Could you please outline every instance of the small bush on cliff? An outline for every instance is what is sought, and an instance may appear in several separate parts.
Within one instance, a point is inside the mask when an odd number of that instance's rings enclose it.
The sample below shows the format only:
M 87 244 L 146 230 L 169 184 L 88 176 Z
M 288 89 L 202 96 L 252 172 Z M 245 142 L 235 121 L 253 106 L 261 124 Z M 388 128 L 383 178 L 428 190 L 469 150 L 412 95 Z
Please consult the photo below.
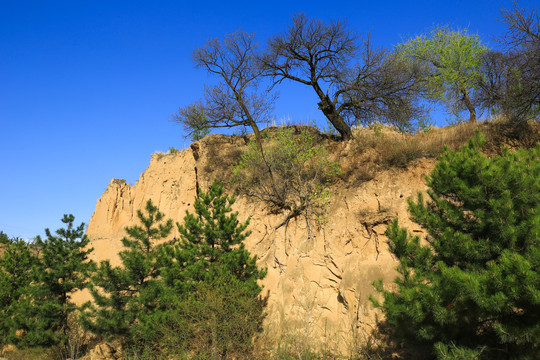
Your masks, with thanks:
M 422 244 L 418 236 L 412 236 L 395 221 L 387 230 L 390 249 L 399 260 L 396 292 L 384 290 L 381 282 L 375 284 L 385 299 L 382 303 L 373 300 L 384 312 L 398 339 L 425 351 L 426 356 L 444 359 L 534 359 L 540 351 L 540 146 L 527 151 L 506 152 L 500 157 L 487 158 L 481 151 L 482 138 L 480 133 L 458 152 L 446 151 L 428 179 L 430 201 L 425 202 L 419 193 L 417 203 L 409 199 L 409 208 L 413 219 L 427 230 L 426 245 Z
M 234 167 L 234 181 L 239 192 L 262 201 L 268 206 L 271 212 L 280 213 L 286 213 L 283 222 L 278 227 L 285 225 L 292 219 L 302 215 L 307 221 L 324 219 L 326 207 L 331 194 L 328 188 L 328 184 L 331 179 L 340 173 L 340 166 L 338 162 L 329 161 L 325 147 L 317 144 L 317 139 L 313 132 L 306 128 L 301 130 L 299 134 L 295 135 L 290 127 L 278 128 L 275 133 L 268 135 L 269 139 L 264 146 L 264 155 L 259 151 L 255 144 L 251 144 L 248 150 L 243 154 L 241 159 Z

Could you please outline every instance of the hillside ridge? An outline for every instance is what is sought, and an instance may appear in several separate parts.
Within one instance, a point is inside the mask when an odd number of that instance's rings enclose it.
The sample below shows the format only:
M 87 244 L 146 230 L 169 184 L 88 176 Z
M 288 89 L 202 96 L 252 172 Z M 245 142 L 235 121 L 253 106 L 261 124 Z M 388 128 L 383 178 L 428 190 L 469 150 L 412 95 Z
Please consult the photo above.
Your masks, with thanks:
M 266 331 L 268 335 L 280 339 L 299 336 L 319 347 L 323 338 L 326 346 L 345 349 L 360 336 L 368 335 L 376 324 L 378 314 L 367 299 L 374 292 L 373 281 L 382 278 L 387 286 L 391 286 L 396 273 L 394 269 L 397 263 L 388 250 L 384 233 L 389 222 L 397 216 L 401 224 L 420 236 L 424 231 L 408 217 L 406 199 L 426 190 L 425 177 L 433 169 L 436 159 L 420 156 L 407 162 L 404 166 L 383 166 L 377 151 L 392 151 L 391 147 L 403 143 L 410 147 L 412 140 L 383 128 L 378 135 L 371 131 L 356 134 L 364 143 L 359 145 L 359 141 L 340 143 L 327 136 L 322 138 L 331 157 L 341 163 L 343 174 L 331 187 L 332 195 L 327 211 L 327 221 L 307 231 L 305 221 L 294 218 L 288 226 L 273 230 L 281 220 L 280 214 L 270 214 L 262 203 L 240 196 L 232 208 L 239 213 L 239 221 L 251 218 L 249 229 L 253 232 L 245 243 L 247 249 L 258 257 L 258 265 L 268 269 L 268 274 L 262 282 L 264 295 L 268 297 Z M 168 154 L 158 153 L 152 155 L 149 166 L 134 185 L 128 185 L 125 180 L 113 179 L 96 204 L 96 208 L 88 225 L 87 233 L 95 250 L 92 256 L 96 260 L 110 259 L 113 265 L 119 265 L 118 252 L 122 250 L 121 239 L 124 235 L 124 227 L 137 224 L 136 212 L 150 199 L 168 217 L 181 223 L 186 211 L 192 211 L 192 205 L 198 189 L 207 190 L 215 178 L 227 182 L 231 172 L 231 167 L 247 147 L 249 137 L 209 135 L 186 149 Z M 443 140 L 456 146 L 473 133 L 471 129 L 459 134 L 459 140 L 454 139 L 460 129 L 437 129 L 430 136 L 431 141 L 441 136 Z M 368 146 L 373 139 L 383 142 L 387 150 Z M 368 176 L 364 173 L 367 168 L 372 169 Z M 178 236 L 175 228 L 171 236 Z

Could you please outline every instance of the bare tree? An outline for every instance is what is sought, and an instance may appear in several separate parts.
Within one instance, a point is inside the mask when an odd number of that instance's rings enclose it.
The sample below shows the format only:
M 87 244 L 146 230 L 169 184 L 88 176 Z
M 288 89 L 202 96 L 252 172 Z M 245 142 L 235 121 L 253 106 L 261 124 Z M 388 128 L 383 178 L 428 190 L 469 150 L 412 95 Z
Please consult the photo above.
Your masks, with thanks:
M 269 40 L 267 53 L 261 59 L 262 66 L 266 73 L 274 78 L 275 83 L 279 83 L 284 79 L 290 79 L 312 87 L 320 99 L 319 108 L 345 140 L 353 136 L 350 128 L 339 114 L 332 99 L 321 87 L 326 83 L 333 85 L 338 81 L 341 72 L 354 56 L 356 49 L 356 35 L 346 29 L 345 24 L 339 21 L 333 21 L 327 26 L 320 21 L 310 20 L 303 13 L 293 16 L 293 23 L 285 33 L 275 36 Z
M 206 114 L 206 110 L 203 103 L 199 101 L 178 109 L 177 113 L 171 115 L 171 120 L 182 124 L 185 132 L 186 133 L 185 138 L 189 138 L 194 141 L 197 141 L 209 134 L 210 125 L 208 116 Z
M 481 67 L 483 77 L 480 83 L 476 101 L 484 108 L 502 114 L 514 125 L 522 125 L 533 115 L 531 105 L 531 93 L 529 89 L 523 87 L 522 73 L 520 69 L 524 67 L 526 59 L 515 52 L 504 53 L 497 51 L 490 51 L 484 55 Z
M 359 54 L 361 60 L 350 72 L 343 72 L 339 79 L 338 88 L 334 95 L 334 102 L 339 105 L 337 109 L 350 125 L 360 123 L 365 125 L 375 122 L 389 123 L 402 130 L 408 130 L 412 127 L 411 120 L 427 117 L 427 110 L 419 104 L 419 99 L 422 92 L 422 80 L 424 69 L 419 62 L 407 62 L 396 53 L 383 48 L 374 48 L 368 35 L 362 42 Z
M 538 116 L 540 105 L 540 17 L 539 8 L 537 7 L 529 11 L 519 7 L 517 1 L 515 1 L 512 9 L 502 9 L 501 12 L 507 27 L 506 33 L 498 40 L 506 47 L 512 58 L 518 60 L 513 64 L 520 77 L 520 82 L 519 86 L 523 89 L 521 103 L 521 112 L 526 111 L 530 114 L 535 114 Z
M 179 109 L 178 113 L 172 116 L 172 120 L 179 122 L 194 130 L 205 128 L 234 127 L 238 126 L 251 127 L 255 135 L 259 149 L 262 151 L 259 129 L 257 123 L 268 121 L 274 102 L 274 97 L 265 92 L 257 93 L 261 77 L 261 71 L 256 65 L 256 58 L 257 44 L 254 40 L 254 35 L 238 31 L 226 36 L 223 40 L 213 39 L 208 40 L 207 44 L 195 50 L 192 55 L 196 66 L 204 69 L 220 78 L 219 84 L 205 87 L 205 96 L 204 103 L 193 104 Z
M 410 108 L 409 113 L 415 113 L 411 104 L 415 80 L 408 67 L 400 66 L 395 57 L 385 50 L 372 48 L 369 38 L 363 42 L 364 47 L 358 48 L 357 35 L 347 29 L 342 21 L 332 21 L 327 25 L 318 20 L 308 19 L 303 13 L 293 16 L 292 25 L 282 34 L 272 37 L 268 42 L 268 49 L 259 61 L 267 76 L 274 78 L 274 85 L 288 79 L 312 87 L 320 100 L 318 104 L 319 108 L 344 139 L 352 138 L 351 125 L 360 122 L 369 122 L 375 119 L 386 121 L 388 115 L 398 115 L 397 109 Z M 360 51 L 363 63 L 353 66 L 351 64 Z
M 501 12 L 508 29 L 505 34 L 499 41 L 511 48 L 530 49 L 536 51 L 540 51 L 538 47 L 540 43 L 540 15 L 538 11 L 538 7 L 527 13 L 525 9 L 519 7 L 517 1 L 515 1 L 512 9 L 502 9 Z

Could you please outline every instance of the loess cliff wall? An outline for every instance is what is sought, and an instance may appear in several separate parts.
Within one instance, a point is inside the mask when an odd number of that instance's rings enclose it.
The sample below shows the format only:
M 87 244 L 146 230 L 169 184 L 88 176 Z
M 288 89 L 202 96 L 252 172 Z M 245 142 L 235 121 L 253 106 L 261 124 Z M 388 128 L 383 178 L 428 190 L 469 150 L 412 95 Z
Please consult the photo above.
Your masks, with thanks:
M 293 220 L 287 228 L 273 229 L 282 219 L 282 215 L 268 214 L 263 204 L 238 196 L 234 209 L 239 212 L 241 221 L 251 216 L 250 229 L 253 233 L 246 241 L 246 248 L 258 257 L 259 266 L 268 268 L 268 276 L 262 281 L 264 295 L 268 295 L 266 330 L 268 334 L 280 338 L 301 336 L 327 346 L 346 348 L 362 334 L 367 334 L 375 323 L 377 314 L 368 300 L 368 295 L 374 292 L 372 281 L 383 278 L 386 285 L 391 287 L 395 272 L 396 261 L 388 251 L 384 234 L 387 224 L 398 215 L 400 223 L 414 232 L 421 233 L 421 229 L 408 219 L 406 199 L 426 189 L 424 177 L 433 168 L 435 161 L 427 159 L 417 161 L 407 169 L 391 169 L 378 172 L 372 180 L 365 181 L 355 175 L 355 158 L 351 154 L 350 144 L 334 143 L 330 155 L 340 161 L 348 176 L 334 183 L 326 222 L 320 226 L 311 227 L 309 234 L 304 219 Z M 166 216 L 181 223 L 187 209 L 193 212 L 192 205 L 198 188 L 206 190 L 215 178 L 226 180 L 232 163 L 246 147 L 246 139 L 212 134 L 187 149 L 171 154 L 153 154 L 148 167 L 134 185 L 130 186 L 123 180 L 113 179 L 97 203 L 87 230 L 94 252 L 94 260 L 110 259 L 113 264 L 119 264 L 118 253 L 122 248 L 121 241 L 125 227 L 137 224 L 137 210 L 142 208 L 149 198 Z

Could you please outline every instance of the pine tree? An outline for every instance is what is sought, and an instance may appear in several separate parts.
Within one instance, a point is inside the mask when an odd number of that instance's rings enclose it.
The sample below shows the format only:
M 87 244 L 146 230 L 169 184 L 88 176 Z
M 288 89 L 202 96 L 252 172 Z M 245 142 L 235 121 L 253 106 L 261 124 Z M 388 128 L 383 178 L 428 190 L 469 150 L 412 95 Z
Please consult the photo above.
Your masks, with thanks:
M 84 222 L 77 227 L 73 225 L 74 215 L 64 215 L 62 221 L 67 227 L 56 230 L 56 235 L 52 234 L 49 229 L 45 229 L 46 237 L 44 241 L 39 235 L 35 241 L 35 249 L 39 260 L 35 262 L 31 272 L 32 280 L 25 290 L 27 292 L 20 300 L 17 306 L 16 328 L 24 330 L 24 336 L 17 338 L 16 344 L 24 346 L 45 346 L 56 345 L 67 346 L 66 342 L 70 326 L 69 319 L 79 308 L 71 300 L 72 293 L 85 288 L 88 276 L 94 265 L 87 258 L 93 249 L 88 247 L 89 241 L 84 232 Z
M 16 335 L 17 330 L 24 330 L 23 318 L 18 309 L 19 303 L 25 299 L 27 290 L 32 280 L 32 268 L 37 261 L 37 257 L 32 252 L 28 243 L 21 239 L 17 238 L 10 238 L 2 232 L 0 232 L 0 345 L 14 343 L 18 338 Z
M 257 295 L 261 290 L 256 281 L 265 277 L 266 272 L 257 268 L 255 256 L 251 256 L 242 242 L 252 233 L 246 230 L 249 223 L 249 219 L 242 223 L 238 222 L 238 212 L 233 212 L 231 207 L 235 201 L 234 197 L 226 195 L 222 185 L 215 181 L 206 193 L 200 191 L 194 203 L 195 215 L 186 211 L 183 225 L 177 224 L 180 238 L 173 247 L 169 249 L 169 255 L 162 260 L 169 259 L 169 263 L 164 263 L 163 277 L 167 284 L 177 288 L 179 292 L 191 291 L 193 287 L 202 282 L 210 282 L 221 271 L 226 271 L 252 289 Z
M 424 348 L 428 357 L 443 359 L 537 359 L 540 349 L 540 144 L 533 149 L 510 152 L 507 148 L 501 156 L 489 158 L 481 152 L 482 137 L 480 133 L 458 152 L 446 151 L 427 180 L 429 200 L 425 201 L 420 193 L 416 202 L 409 199 L 409 209 L 413 219 L 427 230 L 425 242 L 398 226 L 397 220 L 388 228 L 389 246 L 399 261 L 396 292 L 383 290 L 381 281 L 375 285 L 385 298 L 383 304 L 373 300 L 385 313 L 387 321 L 395 330 L 397 338 L 417 348 Z
M 177 225 L 182 238 L 164 242 L 172 229 L 172 220 L 165 221 L 162 213 L 149 201 L 146 206 L 146 215 L 139 211 L 138 216 L 143 225 L 125 228 L 129 236 L 122 240 L 125 250 L 120 253 L 121 267 L 113 267 L 108 260 L 101 263 L 89 286 L 94 300 L 94 304 L 88 304 L 83 317 L 84 326 L 99 335 L 122 338 L 128 351 L 156 358 L 184 357 L 189 353 L 205 354 L 217 358 L 225 353 L 244 352 L 251 350 L 253 335 L 261 329 L 264 302 L 259 298 L 261 288 L 256 281 L 264 277 L 266 271 L 257 269 L 256 258 L 251 256 L 241 242 L 250 234 L 246 230 L 249 220 L 240 225 L 236 213 L 230 213 L 234 198 L 225 195 L 222 185 L 214 183 L 208 193 L 200 193 L 195 202 L 196 215 L 186 214 L 184 225 Z
M 231 207 L 235 201 L 234 197 L 226 195 L 222 185 L 215 181 L 207 192 L 199 192 L 194 204 L 195 214 L 186 212 L 183 225 L 177 224 L 181 238 L 172 246 L 164 247 L 162 255 L 162 274 L 168 297 L 164 302 L 170 305 L 167 311 L 159 314 L 161 318 L 152 322 L 164 324 L 155 329 L 155 337 L 160 345 L 171 348 L 170 333 L 174 334 L 174 339 L 178 348 L 196 353 L 203 358 L 221 359 L 234 354 L 244 357 L 251 351 L 253 336 L 261 330 L 264 302 L 260 297 L 261 288 L 256 281 L 265 277 L 266 271 L 257 267 L 256 260 L 245 248 L 243 242 L 251 233 L 246 230 L 250 219 L 240 224 L 237 213 L 232 211 Z
M 164 221 L 164 216 L 149 199 L 145 207 L 146 216 L 140 209 L 137 214 L 142 226 L 126 227 L 127 237 L 122 238 L 122 243 L 125 249 L 119 253 L 122 264 L 120 267 L 113 267 L 108 260 L 101 262 L 89 285 L 89 288 L 94 300 L 94 304 L 88 304 L 83 317 L 83 325 L 98 335 L 131 337 L 134 322 L 141 320 L 145 315 L 150 314 L 157 308 L 159 299 L 161 266 L 158 260 L 159 249 L 158 242 L 168 237 L 172 229 L 172 220 Z

